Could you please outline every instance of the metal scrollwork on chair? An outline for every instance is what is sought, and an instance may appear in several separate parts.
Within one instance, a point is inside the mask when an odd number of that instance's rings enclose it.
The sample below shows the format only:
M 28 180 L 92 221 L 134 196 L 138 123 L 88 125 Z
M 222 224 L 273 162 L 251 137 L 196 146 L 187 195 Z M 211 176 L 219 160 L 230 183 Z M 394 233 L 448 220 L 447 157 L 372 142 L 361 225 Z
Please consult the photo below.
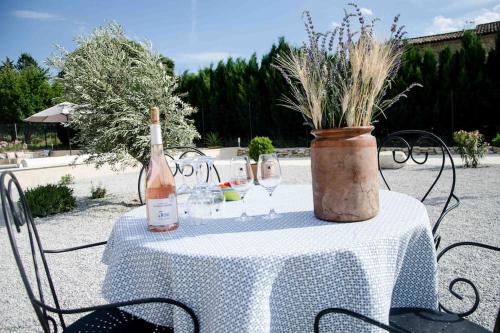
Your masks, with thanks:
M 474 295 L 474 303 L 471 308 L 465 311 L 461 312 L 455 312 L 450 310 L 446 307 L 440 302 L 440 309 L 448 313 L 455 314 L 461 317 L 465 317 L 470 315 L 476 311 L 479 305 L 480 301 L 480 297 L 478 289 L 473 282 L 466 278 L 457 277 L 451 281 L 448 287 L 449 292 L 459 300 L 463 300 L 463 297 L 454 290 L 457 283 L 462 283 L 467 285 L 473 289 Z M 500 252 L 500 248 L 490 245 L 474 242 L 459 242 L 450 245 L 443 249 L 437 256 L 438 263 L 442 256 L 452 249 L 463 246 L 471 246 L 494 251 Z
M 192 318 L 194 332 L 199 332 L 199 322 L 193 310 L 186 305 L 176 300 L 165 298 L 159 298 L 137 299 L 123 302 L 78 308 L 67 309 L 61 308 L 56 292 L 45 255 L 47 253 L 57 253 L 73 251 L 106 244 L 106 242 L 97 243 L 60 250 L 44 250 L 33 218 L 21 186 L 12 172 L 7 171 L 0 175 L 0 196 L 5 224 L 13 255 L 30 301 L 44 333 L 57 332 L 60 326 L 63 332 L 71 333 L 76 332 L 86 333 L 95 332 L 171 332 L 171 328 L 158 326 L 131 315 L 119 309 L 121 307 L 138 304 L 157 303 L 169 304 L 185 311 Z M 70 325 L 65 324 L 64 314 L 88 313 Z M 25 246 L 17 246 L 21 242 L 28 242 L 30 255 L 22 256 L 19 250 Z M 48 284 L 51 297 L 45 297 L 44 282 Z M 36 283 L 32 285 L 31 275 L 33 275 Z M 51 313 L 57 314 L 57 318 L 51 317 Z M 23 237 L 28 239 L 19 239 Z
M 196 148 L 192 147 L 182 146 L 176 147 L 170 147 L 166 148 L 164 153 L 168 163 L 169 162 L 172 163 L 175 159 L 174 157 L 176 152 L 181 152 L 178 157 L 178 159 L 188 158 L 190 155 L 199 156 L 206 156 L 202 151 Z M 143 192 L 144 192 L 143 187 L 145 183 L 145 175 L 147 167 L 147 163 L 144 163 L 140 171 L 138 181 L 138 194 L 140 203 L 143 204 L 145 203 Z M 182 172 L 177 165 L 174 166 L 170 165 L 172 172 L 174 176 Z M 211 171 L 207 163 L 206 165 L 206 181 L 210 179 Z M 220 181 L 220 176 L 217 169 L 214 164 L 212 168 L 219 183 Z M 194 169 L 191 168 L 190 173 L 183 175 L 186 177 L 191 177 L 194 173 Z
M 389 318 L 389 324 L 383 323 L 367 316 L 348 309 L 340 308 L 329 308 L 321 310 L 315 317 L 314 322 L 314 333 L 320 333 L 320 321 L 325 315 L 332 314 L 342 315 L 366 322 L 371 325 L 376 326 L 388 332 L 403 333 L 424 333 L 447 332 L 487 333 L 491 331 L 464 318 L 474 313 L 479 306 L 480 300 L 478 289 L 469 279 L 463 278 L 455 278 L 450 283 L 448 288 L 452 295 L 461 300 L 464 298 L 453 289 L 459 283 L 464 283 L 471 287 L 474 293 L 474 303 L 469 310 L 461 312 L 454 312 L 445 307 L 440 301 L 438 311 L 416 308 L 391 308 Z M 449 250 L 462 246 L 472 246 L 493 251 L 500 252 L 500 248 L 490 245 L 473 242 L 460 242 L 448 246 L 441 251 L 437 257 L 438 262 Z M 500 333 L 500 308 L 497 313 L 495 324 L 494 333 Z
M 382 149 L 390 144 L 392 148 L 392 158 L 395 163 L 400 164 L 404 164 L 410 160 L 418 165 L 423 165 L 427 163 L 429 159 L 429 153 L 425 151 L 423 157 L 416 157 L 415 147 L 419 144 L 431 144 L 438 148 L 440 159 L 440 165 L 439 172 L 429 188 L 420 199 L 423 204 L 440 179 L 448 162 L 452 175 L 452 179 L 449 191 L 447 193 L 447 197 L 441 212 L 433 226 L 432 231 L 434 238 L 436 250 L 439 246 L 441 238 L 438 233 L 438 229 L 445 216 L 452 210 L 459 206 L 461 200 L 455 195 L 456 175 L 455 165 L 450 151 L 446 144 L 439 137 L 432 133 L 420 130 L 402 130 L 390 134 L 380 141 L 378 148 L 379 171 L 382 179 L 387 188 L 392 190 L 381 167 L 380 160 Z M 398 160 L 396 151 L 406 151 L 407 156 Z M 394 147 L 395 144 L 400 146 Z

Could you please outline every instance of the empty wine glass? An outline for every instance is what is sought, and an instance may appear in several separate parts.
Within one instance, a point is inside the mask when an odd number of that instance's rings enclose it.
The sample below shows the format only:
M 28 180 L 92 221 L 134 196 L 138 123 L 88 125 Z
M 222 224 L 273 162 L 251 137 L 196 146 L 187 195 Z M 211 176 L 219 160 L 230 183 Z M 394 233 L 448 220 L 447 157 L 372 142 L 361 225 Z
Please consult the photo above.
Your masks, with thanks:
M 261 154 L 259 157 L 257 169 L 257 177 L 259 184 L 265 188 L 269 195 L 272 200 L 272 195 L 277 186 L 281 183 L 281 169 L 278 157 L 275 153 L 271 154 Z M 271 203 L 271 208 L 267 216 L 263 217 L 267 219 L 271 219 L 279 217 Z
M 245 198 L 248 191 L 251 187 L 254 181 L 249 159 L 248 156 L 236 156 L 231 159 L 230 168 L 230 172 L 231 176 L 230 181 L 231 187 L 239 193 L 241 197 L 242 205 L 242 213 L 238 220 L 243 221 L 250 219 L 246 212 L 246 203 Z
M 210 189 L 211 199 L 212 200 L 211 215 L 212 218 L 218 218 L 223 216 L 223 208 L 225 200 L 225 198 L 224 193 L 222 189 L 216 185 L 215 186 L 211 185 L 209 189 Z
M 187 204 L 188 215 L 193 224 L 196 225 L 205 224 L 206 219 L 210 217 L 211 213 L 212 201 L 212 197 L 210 191 L 206 188 L 199 188 L 191 193 L 188 199 Z
M 187 184 L 185 176 L 186 170 L 187 167 L 191 167 L 191 163 L 192 163 L 191 159 L 179 159 L 175 161 L 178 169 L 181 174 L 182 178 L 182 185 L 177 188 L 177 194 L 183 194 L 190 193 L 191 189 L 189 185 Z
M 206 187 L 206 183 L 202 172 L 202 167 L 205 163 L 204 161 L 199 158 L 201 157 L 197 157 L 193 159 L 191 164 L 195 173 L 196 179 L 196 181 L 195 190 L 199 190 L 204 188 Z
M 211 176 L 213 172 L 215 158 L 210 156 L 200 156 L 199 159 L 203 164 L 200 167 L 200 174 L 202 169 L 206 166 L 207 174 L 205 179 L 208 192 L 210 194 L 212 205 L 211 203 L 211 207 L 210 218 L 217 218 L 222 216 L 222 212 L 225 199 L 224 194 L 222 190 Z

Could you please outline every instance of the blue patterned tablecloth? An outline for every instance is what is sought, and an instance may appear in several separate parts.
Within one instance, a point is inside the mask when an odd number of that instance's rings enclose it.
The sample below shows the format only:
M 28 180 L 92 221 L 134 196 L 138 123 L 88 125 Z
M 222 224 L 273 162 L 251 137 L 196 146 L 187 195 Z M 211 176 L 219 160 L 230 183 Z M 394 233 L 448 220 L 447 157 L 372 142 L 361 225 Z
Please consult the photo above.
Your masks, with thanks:
M 378 216 L 368 221 L 355 223 L 330 223 L 315 219 L 312 210 L 312 190 L 310 185 L 283 185 L 277 189 L 273 199 L 281 218 L 267 221 L 260 216 L 246 222 L 238 222 L 233 217 L 239 213 L 239 202 L 226 203 L 224 218 L 209 220 L 203 225 L 182 224 L 177 231 L 169 233 L 151 233 L 146 228 L 145 207 L 137 208 L 121 217 L 115 224 L 103 256 L 103 262 L 109 266 L 102 290 L 105 298 L 111 302 L 150 297 L 167 297 L 176 299 L 190 306 L 199 318 L 202 332 L 224 333 L 229 332 L 312 332 L 315 315 L 324 308 L 337 307 L 350 309 L 387 323 L 390 307 L 408 307 L 437 308 L 437 267 L 430 225 L 425 207 L 415 199 L 401 193 L 380 191 L 380 211 Z M 152 323 L 174 327 L 176 332 L 192 332 L 192 324 L 186 314 L 167 305 L 154 304 L 129 307 L 124 309 Z M 376 328 L 341 315 L 327 315 L 322 322 L 321 332 L 379 332 Z M 269 206 L 269 200 L 262 188 L 255 188 L 248 194 L 249 213 L 263 215 Z

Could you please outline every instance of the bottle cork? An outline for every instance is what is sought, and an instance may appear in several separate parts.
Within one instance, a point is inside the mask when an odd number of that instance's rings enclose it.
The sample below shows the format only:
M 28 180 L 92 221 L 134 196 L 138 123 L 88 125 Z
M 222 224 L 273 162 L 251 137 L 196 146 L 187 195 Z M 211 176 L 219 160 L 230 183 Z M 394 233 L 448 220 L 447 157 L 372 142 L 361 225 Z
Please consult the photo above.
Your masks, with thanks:
M 158 124 L 160 120 L 159 112 L 159 108 L 155 106 L 151 107 L 150 109 L 151 123 L 154 124 Z

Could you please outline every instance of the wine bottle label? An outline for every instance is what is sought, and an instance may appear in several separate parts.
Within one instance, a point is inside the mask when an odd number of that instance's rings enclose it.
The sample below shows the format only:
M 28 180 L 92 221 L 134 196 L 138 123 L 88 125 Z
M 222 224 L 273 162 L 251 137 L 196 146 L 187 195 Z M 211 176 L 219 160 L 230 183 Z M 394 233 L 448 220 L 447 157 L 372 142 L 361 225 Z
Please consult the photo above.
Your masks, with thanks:
M 179 222 L 178 221 L 178 215 L 176 197 L 175 195 L 169 195 L 168 198 L 156 199 L 147 199 L 147 208 L 148 212 L 149 224 L 153 226 L 163 226 Z
M 161 129 L 160 125 L 158 124 L 152 124 L 150 125 L 151 139 L 151 144 L 162 144 Z

